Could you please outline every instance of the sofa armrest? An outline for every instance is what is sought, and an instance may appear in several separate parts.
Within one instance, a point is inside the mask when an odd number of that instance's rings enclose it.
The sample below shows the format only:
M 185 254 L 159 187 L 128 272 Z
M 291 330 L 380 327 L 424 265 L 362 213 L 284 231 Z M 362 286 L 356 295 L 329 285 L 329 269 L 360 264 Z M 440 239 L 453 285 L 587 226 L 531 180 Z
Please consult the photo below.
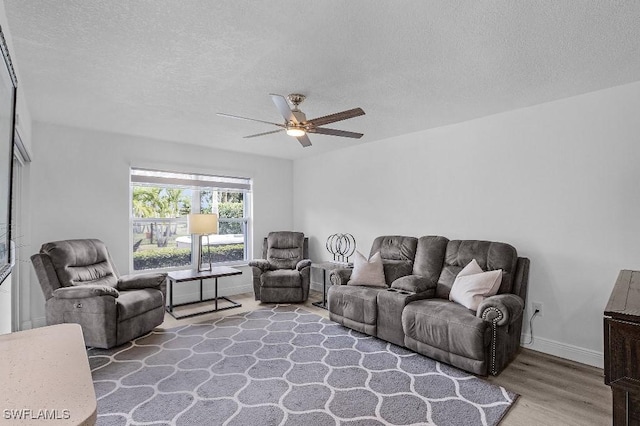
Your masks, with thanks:
M 312 262 L 311 261 L 310 259 L 303 259 L 297 263 L 296 268 L 299 271 L 303 271 L 301 270 L 307 267 L 310 267 Z
M 496 322 L 496 325 L 501 326 L 509 324 L 519 316 L 524 309 L 524 302 L 522 298 L 513 294 L 498 294 L 500 295 L 491 296 L 485 299 L 479 306 L 476 315 L 486 321 L 492 322 Z
M 150 288 L 156 288 L 160 289 L 166 281 L 167 273 L 148 273 L 150 274 L 128 275 L 124 275 L 119 278 L 117 285 L 117 289 L 122 290 L 134 290 Z
M 75 299 L 88 298 L 102 296 L 111 296 L 115 298 L 119 297 L 119 293 L 115 288 L 104 285 L 98 285 L 86 284 L 86 285 L 67 287 L 63 287 L 56 289 L 53 293 L 53 297 L 57 299 Z
M 391 284 L 391 288 L 416 293 L 421 293 L 426 291 L 435 289 L 437 283 L 434 283 L 426 277 L 418 275 L 408 275 L 397 279 Z
M 265 259 L 254 259 L 248 263 L 248 265 L 254 268 L 258 268 L 261 272 L 265 272 L 273 269 L 271 264 Z
M 352 273 L 354 269 L 344 268 L 332 269 L 329 276 L 330 281 L 332 285 L 346 285 L 349 280 Z

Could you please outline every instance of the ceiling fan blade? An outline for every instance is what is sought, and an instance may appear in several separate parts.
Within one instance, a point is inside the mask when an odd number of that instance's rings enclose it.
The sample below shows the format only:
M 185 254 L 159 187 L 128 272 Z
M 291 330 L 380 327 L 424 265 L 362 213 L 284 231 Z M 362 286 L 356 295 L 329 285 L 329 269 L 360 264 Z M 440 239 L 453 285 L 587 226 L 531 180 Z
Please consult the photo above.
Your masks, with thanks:
M 281 95 L 275 94 L 270 94 L 272 100 L 280 113 L 287 122 L 293 122 L 298 124 L 298 120 L 293 113 L 285 97 Z
M 318 128 L 309 129 L 308 132 L 310 133 L 314 133 L 328 135 L 344 137 L 355 138 L 360 139 L 364 134 L 353 132 L 340 130 L 327 128 L 323 128 L 317 127 Z
M 270 124 L 278 126 L 283 128 L 286 126 L 283 124 L 270 122 L 256 119 L 239 116 L 222 113 L 217 113 L 218 116 L 237 119 L 264 123 L 266 124 Z
M 257 134 L 249 135 L 250 136 L 245 136 L 242 138 L 252 138 L 260 136 L 272 134 L 284 131 L 286 129 L 277 129 L 279 130 L 270 131 Z
M 361 108 L 353 108 L 355 109 L 348 110 L 333 114 L 313 119 L 306 122 L 315 126 L 320 126 L 352 118 L 366 114 Z
M 308 136 L 306 134 L 302 136 L 296 138 L 300 143 L 303 147 L 307 147 L 312 145 L 310 140 Z

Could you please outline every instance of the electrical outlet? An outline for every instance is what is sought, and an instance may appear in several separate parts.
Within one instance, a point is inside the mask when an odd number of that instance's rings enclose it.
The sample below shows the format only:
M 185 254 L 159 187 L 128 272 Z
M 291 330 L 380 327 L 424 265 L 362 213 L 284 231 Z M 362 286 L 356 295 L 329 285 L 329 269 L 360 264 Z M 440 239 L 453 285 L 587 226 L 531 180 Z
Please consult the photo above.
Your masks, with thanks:
M 532 314 L 536 312 L 537 309 L 538 313 L 537 315 L 538 317 L 542 317 L 543 315 L 543 304 L 540 302 L 532 302 Z

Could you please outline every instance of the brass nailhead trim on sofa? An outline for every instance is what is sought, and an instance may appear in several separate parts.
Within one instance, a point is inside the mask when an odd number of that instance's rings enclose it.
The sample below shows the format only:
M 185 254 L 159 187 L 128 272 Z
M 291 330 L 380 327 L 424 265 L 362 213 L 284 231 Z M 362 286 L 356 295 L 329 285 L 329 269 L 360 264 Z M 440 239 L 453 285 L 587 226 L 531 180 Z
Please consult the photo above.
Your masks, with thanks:
M 483 312 L 482 317 L 483 320 L 487 320 L 488 312 L 494 312 L 498 315 L 491 321 L 492 329 L 491 354 L 491 364 L 490 371 L 493 376 L 497 375 L 496 364 L 496 350 L 497 328 L 497 323 L 503 319 L 503 315 L 501 311 L 494 307 L 489 307 Z

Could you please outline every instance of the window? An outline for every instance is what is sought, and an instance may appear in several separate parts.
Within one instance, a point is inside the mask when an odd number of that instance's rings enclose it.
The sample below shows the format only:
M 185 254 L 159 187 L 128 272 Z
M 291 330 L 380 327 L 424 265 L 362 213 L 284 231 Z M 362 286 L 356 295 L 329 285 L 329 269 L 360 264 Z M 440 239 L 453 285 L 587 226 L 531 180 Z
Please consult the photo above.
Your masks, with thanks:
M 251 229 L 250 220 L 251 180 L 246 178 L 179 173 L 140 169 L 131 169 L 131 208 L 132 262 L 134 271 L 153 269 L 196 267 L 196 260 L 192 254 L 197 247 L 197 238 L 193 241 L 187 230 L 187 214 L 192 213 L 217 213 L 219 220 L 217 234 L 202 239 L 203 262 L 223 264 L 247 262 L 248 258 Z

